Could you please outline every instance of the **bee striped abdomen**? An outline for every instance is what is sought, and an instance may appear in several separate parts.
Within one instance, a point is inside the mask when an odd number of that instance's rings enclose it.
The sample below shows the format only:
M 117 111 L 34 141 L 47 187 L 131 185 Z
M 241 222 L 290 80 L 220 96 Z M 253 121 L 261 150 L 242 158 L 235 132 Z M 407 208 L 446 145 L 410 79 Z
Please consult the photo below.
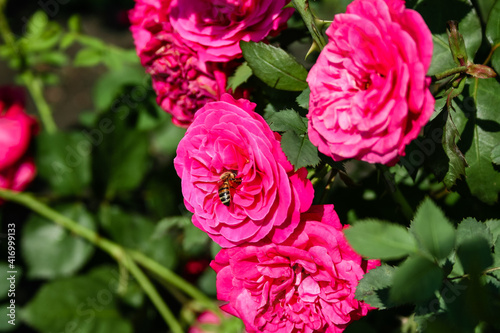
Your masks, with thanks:
M 229 206 L 231 201 L 230 186 L 228 182 L 224 182 L 218 191 L 219 197 L 221 201 L 224 205 Z

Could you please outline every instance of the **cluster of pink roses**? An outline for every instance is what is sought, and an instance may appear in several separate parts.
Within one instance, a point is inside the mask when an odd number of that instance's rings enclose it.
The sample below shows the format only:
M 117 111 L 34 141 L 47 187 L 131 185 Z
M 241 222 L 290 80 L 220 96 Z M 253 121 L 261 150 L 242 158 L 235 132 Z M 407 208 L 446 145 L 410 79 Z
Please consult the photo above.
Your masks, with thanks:
M 342 226 L 332 205 L 312 205 L 314 190 L 304 167 L 296 171 L 281 150 L 279 134 L 273 132 L 263 118 L 254 111 L 256 105 L 245 99 L 236 99 L 225 92 L 225 71 L 232 60 L 241 56 L 238 41 L 258 41 L 281 28 L 290 16 L 292 10 L 282 8 L 288 1 L 264 0 L 207 0 L 181 1 L 140 0 L 131 14 L 132 29 L 141 61 L 152 76 L 159 104 L 174 116 L 174 122 L 189 127 L 178 147 L 174 165 L 182 181 L 182 191 L 187 209 L 193 213 L 192 222 L 223 248 L 210 265 L 217 273 L 218 299 L 227 302 L 222 309 L 242 319 L 248 332 L 342 332 L 349 323 L 367 314 L 371 307 L 354 298 L 355 289 L 363 274 L 378 265 L 379 261 L 365 260 L 354 252 L 345 239 Z M 309 73 L 308 80 L 311 89 L 308 134 L 320 151 L 336 160 L 352 158 L 393 166 L 403 154 L 406 145 L 417 136 L 433 112 L 434 100 L 428 89 L 430 82 L 426 75 L 432 56 L 432 36 L 419 13 L 405 8 L 404 0 L 355 0 L 348 6 L 346 14 L 338 14 L 326 32 L 330 40 Z
M 218 100 L 226 90 L 227 76 L 237 64 L 234 59 L 241 58 L 240 40 L 257 42 L 285 27 L 286 22 L 293 12 L 292 8 L 282 9 L 289 0 L 260 1 L 194 0 L 187 1 L 175 0 L 136 0 L 135 8 L 130 11 L 131 30 L 134 38 L 137 52 L 142 64 L 152 77 L 153 87 L 157 94 L 157 102 L 167 112 L 172 114 L 174 123 L 179 126 L 186 127 L 192 122 L 194 113 L 208 102 Z
M 182 180 L 182 190 L 186 207 L 193 213 L 192 222 L 223 247 L 210 266 L 217 272 L 217 299 L 228 302 L 222 309 L 242 319 L 248 332 L 340 332 L 352 321 L 365 315 L 371 308 L 353 297 L 359 278 L 370 269 L 378 265 L 377 261 L 365 261 L 353 251 L 344 238 L 342 226 L 332 205 L 311 205 L 314 193 L 305 168 L 295 171 L 281 149 L 279 134 L 273 132 L 263 118 L 254 111 L 255 104 L 243 99 L 237 100 L 225 93 L 220 101 L 208 103 L 195 113 L 194 119 L 179 144 L 174 162 L 175 169 Z M 220 200 L 219 191 L 224 184 L 220 177 L 226 172 L 233 172 L 242 182 L 229 186 L 230 204 L 226 205 Z
M 25 189 L 30 182 L 34 179 L 36 172 L 36 167 L 32 158 L 28 153 L 29 146 L 32 136 L 38 132 L 38 122 L 32 117 L 25 113 L 24 106 L 25 105 L 23 92 L 20 88 L 6 86 L 8 87 L 0 87 L 0 188 L 9 189 L 17 191 L 21 191 Z

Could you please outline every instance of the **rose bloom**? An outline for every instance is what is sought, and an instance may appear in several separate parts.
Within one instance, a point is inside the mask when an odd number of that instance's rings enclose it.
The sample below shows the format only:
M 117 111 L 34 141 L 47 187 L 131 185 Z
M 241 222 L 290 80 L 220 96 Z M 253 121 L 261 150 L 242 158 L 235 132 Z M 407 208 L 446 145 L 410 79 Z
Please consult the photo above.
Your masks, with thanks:
M 174 162 L 175 169 L 182 180 L 182 191 L 186 208 L 194 214 L 192 220 L 195 226 L 206 232 L 216 242 L 223 247 L 230 247 L 246 242 L 256 242 L 267 236 L 277 242 L 285 239 L 297 226 L 300 220 L 300 213 L 306 211 L 311 204 L 314 195 L 312 185 L 307 178 L 307 171 L 304 167 L 296 172 L 281 149 L 279 135 L 273 132 L 263 118 L 254 111 L 255 104 L 243 99 L 236 100 L 228 94 L 224 94 L 219 102 L 212 102 L 207 104 L 195 114 L 194 120 L 179 144 Z M 233 173 L 233 177 L 242 179 L 240 184 L 228 181 L 228 189 L 231 198 L 227 206 L 223 203 L 218 194 L 219 189 L 225 185 L 220 176 L 228 172 Z
M 293 8 L 283 8 L 290 0 L 192 0 L 188 1 L 180 0 L 172 0 L 171 23 L 178 33 L 186 40 L 193 42 L 202 59 L 208 61 L 224 62 L 241 56 L 240 41 L 250 41 L 259 42 L 269 35 L 274 35 L 286 26 L 287 21 L 293 13 Z
M 172 115 L 174 124 L 185 128 L 191 123 L 195 111 L 208 102 L 218 100 L 221 94 L 225 92 L 226 80 L 226 73 L 229 69 L 227 64 L 206 63 L 200 60 L 197 52 L 193 50 L 192 44 L 178 35 L 169 22 L 170 1 L 150 0 L 137 0 L 134 8 L 130 12 L 131 29 L 137 52 L 143 66 L 152 77 L 153 87 L 157 95 L 157 102 L 161 108 Z
M 219 300 L 228 302 L 221 309 L 242 319 L 248 332 L 327 333 L 335 333 L 342 332 L 350 322 L 366 315 L 372 307 L 353 298 L 359 281 L 366 272 L 381 264 L 376 260 L 365 260 L 353 251 L 343 234 L 343 229 L 332 204 L 314 206 L 306 213 L 302 214 L 300 225 L 289 238 L 279 245 L 265 240 L 255 244 L 247 244 L 228 249 L 222 249 L 211 263 L 212 268 L 217 272 L 217 296 Z
M 427 123 L 434 109 L 434 100 L 429 90 L 430 78 L 426 78 L 426 73 L 430 65 L 433 47 L 432 36 L 422 17 L 415 11 L 407 9 L 403 0 L 355 0 L 347 8 L 346 13 L 336 15 L 333 22 L 326 32 L 329 40 L 309 74 L 307 80 L 310 86 L 309 135 L 311 141 L 323 153 L 338 161 L 347 158 L 353 158 L 373 163 L 381 163 L 393 166 L 405 152 L 405 146 L 417 137 L 422 127 Z
M 32 158 L 27 153 L 32 136 L 38 132 L 37 120 L 24 112 L 24 96 L 21 89 L 7 86 L 5 87 L 0 87 L 0 188 L 9 189 L 17 191 L 21 191 L 25 189 L 30 182 L 34 179 L 36 172 L 36 168 Z

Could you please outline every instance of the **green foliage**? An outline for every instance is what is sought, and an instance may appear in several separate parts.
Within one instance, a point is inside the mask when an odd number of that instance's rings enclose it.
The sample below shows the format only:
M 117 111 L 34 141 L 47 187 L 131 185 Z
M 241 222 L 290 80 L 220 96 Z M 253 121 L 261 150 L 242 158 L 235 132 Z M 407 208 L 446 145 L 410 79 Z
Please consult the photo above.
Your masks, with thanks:
M 428 197 L 419 207 L 411 224 L 410 231 L 416 238 L 422 250 L 429 253 L 433 258 L 442 259 L 447 257 L 454 247 L 455 243 L 455 230 L 453 226 L 443 213 Z
M 260 79 L 270 86 L 277 89 L 295 91 L 301 91 L 307 88 L 307 70 L 295 60 L 295 58 L 281 49 L 264 43 L 247 42 L 241 41 L 240 45 L 245 59 L 255 75 Z
M 471 217 L 461 221 L 456 228 L 430 199 L 425 199 L 420 205 L 409 228 L 409 233 L 401 226 L 381 221 L 359 221 L 345 231 L 346 236 L 355 250 L 368 258 L 393 259 L 380 250 L 389 244 L 395 244 L 395 239 L 403 240 L 414 235 L 418 242 L 420 250 L 404 251 L 397 258 L 408 256 L 405 260 L 393 266 L 385 264 L 368 272 L 359 283 L 355 297 L 381 309 L 390 308 L 400 304 L 414 304 L 416 313 L 415 321 L 420 332 L 432 332 L 438 328 L 447 331 L 455 327 L 475 327 L 481 323 L 494 325 L 496 319 L 488 315 L 500 307 L 494 295 L 500 295 L 500 281 L 496 279 L 500 270 L 498 253 L 500 226 L 498 219 L 480 222 Z M 390 229 L 396 230 L 404 236 L 395 237 L 395 232 Z
M 249 63 L 245 62 L 242 64 L 237 68 L 232 76 L 228 78 L 227 88 L 232 90 L 233 91 L 248 80 L 253 74 L 252 70 L 248 64 Z
M 356 222 L 353 226 L 344 231 L 344 232 L 351 246 L 360 254 L 368 258 L 375 258 L 388 260 L 401 258 L 417 251 L 417 240 L 409 233 L 407 229 L 399 225 L 377 220 L 364 220 Z
M 82 194 L 87 188 L 90 183 L 91 177 L 91 162 L 90 155 L 93 147 L 86 137 L 84 132 L 72 132 L 68 133 L 60 132 L 53 134 L 43 132 L 36 138 L 38 151 L 36 163 L 40 177 L 50 185 L 54 192 L 60 195 L 75 195 Z
M 464 153 L 467 162 L 469 166 L 466 170 L 466 182 L 472 194 L 487 203 L 492 204 L 498 201 L 498 194 L 500 191 L 500 171 L 493 166 L 491 157 L 492 151 L 500 141 L 500 117 L 495 105 L 500 102 L 500 84 L 494 79 L 484 79 L 482 80 L 476 80 L 470 84 L 470 91 L 471 97 L 464 100 L 464 110 L 468 113 L 457 113 L 457 127 L 464 128 L 461 132 L 461 141 L 459 146 Z
M 91 274 L 58 280 L 45 284 L 23 310 L 22 317 L 25 322 L 40 332 L 47 332 L 73 330 L 77 328 L 81 332 L 106 332 L 113 331 L 126 333 L 133 332 L 130 321 L 122 317 L 117 308 L 116 285 L 119 281 L 119 276 L 115 276 L 112 280 L 105 281 Z
M 370 305 L 377 308 L 382 309 L 392 306 L 392 302 L 389 298 L 389 290 L 392 283 L 395 268 L 387 264 L 383 264 L 380 266 L 367 272 L 357 286 L 355 295 L 356 299 L 361 300 Z
M 411 302 L 415 303 L 425 301 L 431 298 L 434 293 L 439 290 L 442 283 L 443 275 L 443 271 L 433 262 L 425 258 L 418 256 L 411 256 L 396 268 L 394 272 L 392 284 L 390 291 L 390 299 L 397 303 L 407 303 Z
M 307 119 L 301 116 L 294 110 L 283 110 L 278 112 L 268 112 L 266 115 L 266 120 L 273 131 L 282 132 L 281 143 L 282 148 L 289 161 L 294 165 L 296 170 L 302 167 L 311 166 L 316 166 L 320 161 L 317 148 L 311 143 L 307 135 Z

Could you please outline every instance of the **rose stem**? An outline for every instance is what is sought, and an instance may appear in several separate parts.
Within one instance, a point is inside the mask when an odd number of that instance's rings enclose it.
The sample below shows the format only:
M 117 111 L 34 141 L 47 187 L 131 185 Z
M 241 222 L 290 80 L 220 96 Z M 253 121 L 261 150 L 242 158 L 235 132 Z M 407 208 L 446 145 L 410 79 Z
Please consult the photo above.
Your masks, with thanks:
M 119 245 L 107 239 L 102 237 L 94 231 L 86 228 L 54 210 L 39 201 L 31 195 L 3 189 L 0 189 L 0 197 L 6 200 L 18 203 L 28 208 L 44 217 L 69 230 L 73 233 L 84 238 L 106 252 L 120 264 L 121 264 L 133 275 L 147 294 L 162 316 L 167 324 L 174 333 L 182 333 L 183 331 L 180 325 L 173 315 L 168 307 L 163 301 L 154 286 L 147 277 L 136 264 L 136 261 L 154 273 L 161 277 L 167 282 L 183 291 L 211 310 L 216 310 L 220 311 L 214 303 L 194 287 L 171 271 L 161 265 L 143 254 L 133 250 L 126 249 Z

